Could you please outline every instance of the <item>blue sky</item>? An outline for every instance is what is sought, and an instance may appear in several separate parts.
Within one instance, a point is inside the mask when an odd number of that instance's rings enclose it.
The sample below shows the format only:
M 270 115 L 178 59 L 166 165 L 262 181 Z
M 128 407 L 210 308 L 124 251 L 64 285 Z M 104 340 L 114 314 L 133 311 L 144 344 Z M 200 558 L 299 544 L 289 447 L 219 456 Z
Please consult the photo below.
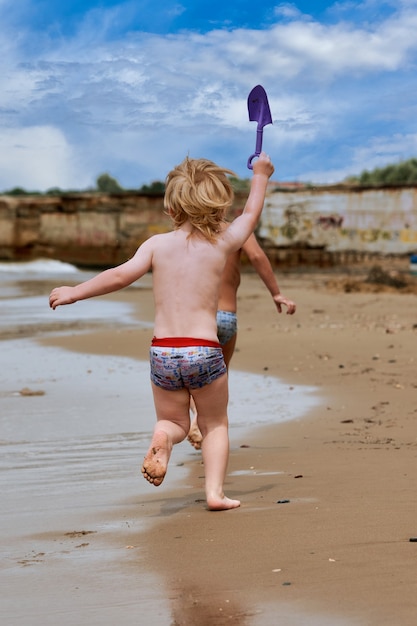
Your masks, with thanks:
M 98 175 L 106 171 L 126 187 L 133 188 L 164 178 L 170 169 L 186 156 L 209 158 L 245 177 L 251 176 L 246 163 L 255 146 L 256 123 L 248 120 L 247 96 L 254 85 L 262 84 L 267 91 L 274 124 L 264 128 L 264 149 L 271 155 L 276 168 L 274 180 L 334 183 L 352 174 L 417 156 L 417 0 L 322 2 L 303 1 L 290 3 L 232 0 L 212 2 L 155 0 L 117 2 L 108 0 L 0 0 L 0 191 L 18 186 L 39 191 L 50 188 L 85 189 L 94 185 Z

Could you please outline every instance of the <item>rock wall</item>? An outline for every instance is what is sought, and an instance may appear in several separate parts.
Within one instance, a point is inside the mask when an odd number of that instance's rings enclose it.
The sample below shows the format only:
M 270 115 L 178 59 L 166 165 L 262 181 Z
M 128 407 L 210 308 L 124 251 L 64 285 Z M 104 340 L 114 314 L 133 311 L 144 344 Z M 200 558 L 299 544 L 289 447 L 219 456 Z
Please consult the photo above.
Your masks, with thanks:
M 57 196 L 0 196 L 0 260 L 26 261 L 41 258 L 51 258 L 87 267 L 108 267 L 123 262 L 132 256 L 140 244 L 153 235 L 171 230 L 172 224 L 169 216 L 164 213 L 163 196 L 148 196 L 140 194 L 123 193 L 119 194 L 80 194 Z M 236 194 L 233 212 L 242 211 L 247 197 L 247 194 Z
M 257 234 L 273 265 L 287 266 L 306 265 L 325 266 L 354 263 L 376 255 L 404 255 L 417 252 L 417 187 L 410 187 L 360 190 L 343 187 L 322 187 L 288 191 L 277 189 L 269 192 Z M 79 193 L 60 196 L 0 196 L 0 260 L 18 261 L 45 258 L 57 259 L 83 267 L 103 268 L 119 264 L 132 256 L 140 244 L 152 235 L 170 230 L 171 222 L 163 208 L 163 197 L 129 193 L 107 195 Z M 243 209 L 248 194 L 238 193 L 235 199 L 232 213 L 236 214 Z
M 152 235 L 169 230 L 171 224 L 168 216 L 163 213 L 163 201 L 161 197 L 127 194 L 114 195 L 98 194 L 76 194 L 57 197 L 47 196 L 0 196 L 0 258 L 4 260 L 31 260 L 39 258 L 50 258 L 57 259 L 81 266 L 106 267 L 120 263 L 131 257 L 139 245 Z
M 282 249 L 290 248 L 324 250 L 328 253 L 345 256 L 349 253 L 364 254 L 402 255 L 417 251 L 417 187 L 354 188 L 343 186 L 308 188 L 295 191 L 274 191 L 268 195 L 263 212 L 259 233 L 273 248 Z

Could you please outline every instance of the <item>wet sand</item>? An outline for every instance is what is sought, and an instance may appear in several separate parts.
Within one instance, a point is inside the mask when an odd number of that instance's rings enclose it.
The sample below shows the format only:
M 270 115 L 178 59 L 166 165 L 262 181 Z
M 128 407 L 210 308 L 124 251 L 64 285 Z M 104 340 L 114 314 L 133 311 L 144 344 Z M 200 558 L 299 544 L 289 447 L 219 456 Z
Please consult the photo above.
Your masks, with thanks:
M 415 368 L 417 323 L 416 294 L 388 288 L 377 289 L 363 283 L 362 276 L 336 278 L 325 273 L 293 274 L 279 276 L 281 290 L 299 304 L 296 316 L 279 316 L 257 276 L 245 275 L 239 295 L 239 335 L 232 370 L 276 377 L 295 393 L 299 386 L 314 387 L 316 403 L 301 417 L 274 423 L 274 409 L 266 416 L 262 393 L 250 390 L 260 422 L 253 430 L 231 428 L 231 451 L 226 493 L 243 501 L 241 508 L 226 512 L 210 512 L 205 509 L 201 457 L 186 441 L 175 448 L 167 477 L 162 485 L 155 489 L 140 477 L 140 464 L 146 433 L 135 430 L 131 396 L 120 392 L 120 417 L 133 425 L 122 448 L 98 432 L 83 433 L 74 459 L 48 453 L 48 448 L 32 450 L 31 462 L 38 462 L 42 489 L 31 490 L 30 485 L 9 497 L 9 517 L 3 513 L 2 623 L 22 626 L 44 624 L 148 624 L 167 625 L 226 624 L 286 626 L 346 624 L 415 626 L 417 612 L 415 567 L 417 544 L 408 540 L 417 535 L 415 494 L 417 391 Z M 76 355 L 111 355 L 146 361 L 151 328 L 116 328 L 37 339 L 42 347 Z M 65 481 L 59 462 L 81 464 L 73 490 L 60 499 L 60 485 Z M 60 382 L 54 387 L 56 410 L 71 402 L 71 391 Z M 27 504 L 17 528 L 12 526 L 14 497 Z M 152 319 L 151 293 L 140 293 L 141 315 Z M 94 389 L 96 403 L 118 402 L 105 381 L 106 394 Z M 95 472 L 84 472 L 80 459 L 93 457 Z M 118 296 L 125 302 L 139 297 L 136 290 L 127 290 Z M 42 400 L 42 396 L 19 397 L 31 403 Z M 276 414 L 283 410 L 277 393 Z M 87 379 L 92 375 L 74 363 Z

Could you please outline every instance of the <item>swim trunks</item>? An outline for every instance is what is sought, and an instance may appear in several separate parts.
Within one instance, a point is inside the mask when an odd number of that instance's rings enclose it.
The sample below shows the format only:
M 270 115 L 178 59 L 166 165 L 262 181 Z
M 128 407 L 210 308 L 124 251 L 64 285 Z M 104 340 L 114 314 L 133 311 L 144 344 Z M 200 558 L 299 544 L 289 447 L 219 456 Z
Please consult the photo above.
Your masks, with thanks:
M 156 385 L 166 390 L 192 389 L 203 388 L 227 372 L 220 343 L 200 339 L 175 337 L 173 338 L 153 339 L 150 351 L 151 380 Z
M 237 331 L 237 317 L 236 313 L 227 311 L 217 310 L 217 333 L 220 344 L 224 345 L 233 338 Z

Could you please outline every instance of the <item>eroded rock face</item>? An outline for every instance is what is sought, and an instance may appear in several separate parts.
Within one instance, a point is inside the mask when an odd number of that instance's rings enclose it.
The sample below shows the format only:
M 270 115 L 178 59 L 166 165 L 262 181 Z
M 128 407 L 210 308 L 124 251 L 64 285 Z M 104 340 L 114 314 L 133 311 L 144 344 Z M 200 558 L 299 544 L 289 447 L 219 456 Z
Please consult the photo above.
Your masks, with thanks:
M 0 196 L 0 260 L 19 261 L 27 261 L 42 258 L 52 258 L 80 266 L 101 268 L 115 265 L 125 261 L 132 256 L 140 244 L 153 235 L 171 230 L 172 222 L 164 210 L 163 195 L 147 195 L 131 193 L 111 194 L 81 193 L 58 196 Z M 247 195 L 237 193 L 232 210 L 233 215 L 242 210 L 246 201 Z
M 382 256 L 402 256 L 417 252 L 417 186 L 403 188 L 370 190 L 365 189 L 333 188 L 296 189 L 291 191 L 272 190 L 268 193 L 257 233 L 260 242 L 274 267 L 324 267 L 353 265 Z M 163 196 L 125 192 L 118 194 L 84 193 L 65 194 L 61 196 L 0 196 L 0 260 L 25 261 L 43 258 L 52 258 L 84 267 L 101 268 L 117 265 L 131 257 L 141 244 L 152 235 L 172 230 L 171 220 L 164 211 Z M 243 210 L 248 193 L 238 191 L 235 196 L 230 216 L 235 216 Z M 243 256 L 242 264 L 245 268 L 246 261 Z
M 153 234 L 169 230 L 171 226 L 168 216 L 163 213 L 163 197 L 128 194 L 113 195 L 95 194 L 75 194 L 58 197 L 28 196 L 20 197 L 0 196 L 0 259 L 5 260 L 30 260 L 38 258 L 52 258 L 80 265 L 102 267 L 116 264 L 122 262 L 131 256 L 140 244 Z

